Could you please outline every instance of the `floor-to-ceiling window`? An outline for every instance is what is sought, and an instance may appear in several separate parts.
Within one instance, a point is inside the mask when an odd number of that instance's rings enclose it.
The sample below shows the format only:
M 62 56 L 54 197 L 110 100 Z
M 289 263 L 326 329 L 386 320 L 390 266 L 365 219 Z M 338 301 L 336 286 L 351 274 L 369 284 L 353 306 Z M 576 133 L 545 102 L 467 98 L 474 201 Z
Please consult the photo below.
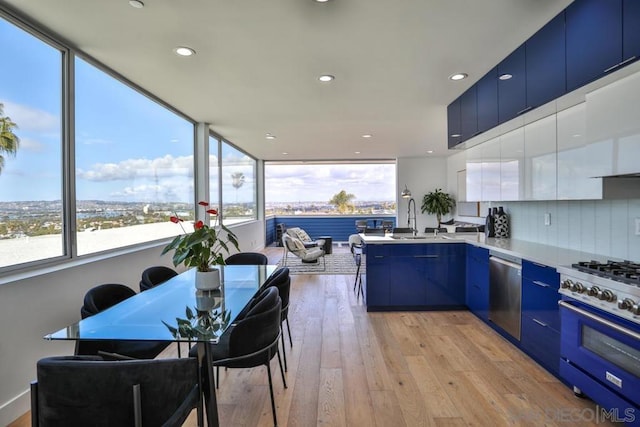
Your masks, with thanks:
M 193 218 L 193 148 L 194 128 L 192 123 L 78 57 L 75 62 L 75 119 L 76 215 L 78 251 L 80 255 L 163 238 L 177 234 L 181 229 L 170 222 L 168 218 L 178 212 L 185 219 Z
M 211 135 L 209 138 L 209 192 L 210 196 L 209 201 L 213 208 L 219 211 L 220 209 L 220 171 L 219 158 L 220 142 L 219 138 Z
M 0 268 L 58 257 L 66 255 L 63 228 L 63 160 L 62 119 L 63 97 L 62 75 L 64 50 L 25 31 L 0 16 L 0 39 L 2 43 L 2 64 L 0 68 Z
M 396 162 L 377 162 L 363 163 L 341 162 L 268 162 L 265 165 L 265 215 L 341 215 L 396 214 Z

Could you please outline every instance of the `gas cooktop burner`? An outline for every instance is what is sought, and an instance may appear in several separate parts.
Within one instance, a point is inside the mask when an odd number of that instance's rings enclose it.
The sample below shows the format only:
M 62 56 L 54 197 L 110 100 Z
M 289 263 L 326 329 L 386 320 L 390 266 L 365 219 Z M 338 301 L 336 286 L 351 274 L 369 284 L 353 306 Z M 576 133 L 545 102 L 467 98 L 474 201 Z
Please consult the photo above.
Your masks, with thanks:
M 640 264 L 630 261 L 613 261 L 601 262 L 591 260 L 593 261 L 584 261 L 572 265 L 572 268 L 587 273 L 593 274 L 625 283 L 640 286 Z

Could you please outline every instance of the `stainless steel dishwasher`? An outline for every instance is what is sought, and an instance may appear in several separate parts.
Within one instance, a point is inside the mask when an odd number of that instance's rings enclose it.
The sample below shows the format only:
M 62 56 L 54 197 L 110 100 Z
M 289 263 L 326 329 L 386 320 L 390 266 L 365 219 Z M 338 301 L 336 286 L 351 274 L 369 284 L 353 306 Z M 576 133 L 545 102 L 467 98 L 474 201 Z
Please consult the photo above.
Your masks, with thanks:
M 522 268 L 521 263 L 521 259 L 501 253 L 490 251 L 490 288 L 489 311 L 489 320 L 497 325 L 519 341 L 521 332 L 521 272 Z

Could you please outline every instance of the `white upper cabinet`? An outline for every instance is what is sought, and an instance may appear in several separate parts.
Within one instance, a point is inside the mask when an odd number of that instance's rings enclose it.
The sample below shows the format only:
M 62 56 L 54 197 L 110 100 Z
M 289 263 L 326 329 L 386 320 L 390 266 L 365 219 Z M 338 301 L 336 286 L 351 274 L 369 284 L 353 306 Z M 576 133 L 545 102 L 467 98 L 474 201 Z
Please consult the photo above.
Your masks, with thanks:
M 610 169 L 611 157 L 610 141 L 588 142 L 590 138 L 587 128 L 587 103 L 582 103 L 557 113 L 558 139 L 558 199 L 569 200 L 602 199 L 602 177 Z
M 513 201 L 524 200 L 524 128 L 522 127 L 505 134 L 500 137 L 500 169 L 501 201 Z
M 636 173 L 640 173 L 640 109 L 637 102 L 640 98 L 640 73 L 635 73 L 586 95 L 586 101 L 587 144 L 596 147 L 594 155 L 602 154 L 606 150 L 608 157 L 598 159 L 598 168 L 595 172 L 600 176 Z
M 466 150 L 466 201 L 482 201 L 482 152 L 481 145 L 477 145 Z
M 500 142 L 500 138 L 494 138 L 481 144 L 482 162 L 481 170 L 482 172 L 482 192 L 481 201 L 501 201 L 501 163 Z
M 524 200 L 555 200 L 557 183 L 556 177 L 557 169 L 556 142 L 556 115 L 551 115 L 524 126 Z

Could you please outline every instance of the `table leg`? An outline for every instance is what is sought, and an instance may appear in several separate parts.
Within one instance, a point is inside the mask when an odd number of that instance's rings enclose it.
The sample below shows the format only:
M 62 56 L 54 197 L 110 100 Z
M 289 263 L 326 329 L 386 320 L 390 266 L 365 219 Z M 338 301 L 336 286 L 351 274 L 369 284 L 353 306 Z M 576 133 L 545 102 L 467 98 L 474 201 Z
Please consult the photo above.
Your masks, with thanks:
M 198 358 L 200 366 L 200 371 L 203 377 L 202 381 L 203 385 L 203 390 L 204 404 L 206 411 L 207 421 L 207 425 L 211 427 L 219 427 L 219 421 L 215 388 L 210 344 L 203 342 L 198 342 Z

